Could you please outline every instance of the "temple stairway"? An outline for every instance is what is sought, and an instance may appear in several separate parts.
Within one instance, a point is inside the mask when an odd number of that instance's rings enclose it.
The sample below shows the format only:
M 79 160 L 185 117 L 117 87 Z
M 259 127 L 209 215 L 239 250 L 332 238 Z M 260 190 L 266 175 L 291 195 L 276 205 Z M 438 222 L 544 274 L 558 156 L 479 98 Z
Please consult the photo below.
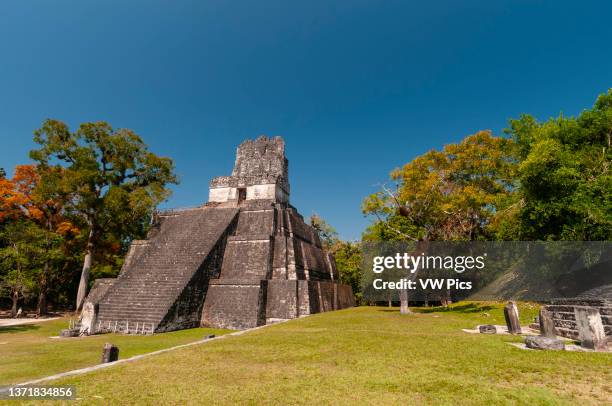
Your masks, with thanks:
M 208 287 L 208 280 L 220 266 L 226 239 L 235 226 L 238 210 L 234 208 L 200 208 L 173 213 L 162 216 L 158 232 L 140 246 L 139 250 L 117 279 L 114 285 L 98 303 L 97 328 L 102 331 L 118 331 L 130 333 L 150 333 L 199 326 L 202 302 Z

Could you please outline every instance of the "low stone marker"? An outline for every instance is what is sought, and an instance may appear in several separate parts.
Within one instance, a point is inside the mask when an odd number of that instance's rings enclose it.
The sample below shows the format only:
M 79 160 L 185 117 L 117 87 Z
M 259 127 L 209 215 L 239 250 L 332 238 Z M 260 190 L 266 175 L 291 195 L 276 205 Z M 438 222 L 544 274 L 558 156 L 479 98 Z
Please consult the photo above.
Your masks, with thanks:
M 496 334 L 497 330 L 495 326 L 490 324 L 486 325 L 480 325 L 479 328 L 479 332 L 483 334 Z
M 76 329 L 68 328 L 70 329 L 64 329 L 60 331 L 60 335 L 59 336 L 64 338 L 71 337 L 78 337 L 79 335 L 79 331 Z
M 606 337 L 600 313 L 598 309 L 590 307 L 575 306 L 574 310 L 577 328 L 582 347 L 599 351 L 607 351 L 607 344 Z
M 541 307 L 539 314 L 539 321 L 540 335 L 545 337 L 554 338 L 558 335 L 557 331 L 555 327 L 552 313 L 544 307 Z
M 504 308 L 504 314 L 509 334 L 521 334 L 522 332 L 520 325 L 518 309 L 516 304 L 514 301 L 510 301 Z
M 119 351 L 118 347 L 115 346 L 110 343 L 105 343 L 103 350 L 102 359 L 101 363 L 107 363 L 117 361 L 119 356 Z
M 565 346 L 564 342 L 558 339 L 549 337 L 541 336 L 526 336 L 525 339 L 525 343 L 527 347 L 532 349 L 549 350 L 564 350 Z

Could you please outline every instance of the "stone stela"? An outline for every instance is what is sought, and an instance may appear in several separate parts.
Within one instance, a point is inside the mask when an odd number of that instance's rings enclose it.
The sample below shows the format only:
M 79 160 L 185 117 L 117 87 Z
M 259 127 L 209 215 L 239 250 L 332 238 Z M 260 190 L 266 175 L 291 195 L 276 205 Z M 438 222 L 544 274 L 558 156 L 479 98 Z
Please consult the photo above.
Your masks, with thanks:
M 214 178 L 210 183 L 209 201 L 201 207 L 159 213 L 146 240 L 133 241 L 118 278 L 97 280 L 87 298 L 88 309 L 96 309 L 96 315 L 88 314 L 89 331 L 98 332 L 112 331 L 143 334 L 203 326 L 236 329 L 244 329 L 310 314 L 355 306 L 355 301 L 351 287 L 340 283 L 333 256 L 324 251 L 318 235 L 290 203 L 290 192 L 285 144 L 281 137 L 260 137 L 255 140 L 247 140 L 238 147 L 232 175 Z
M 522 332 L 519 319 L 518 307 L 514 301 L 509 301 L 504 308 L 504 313 L 505 319 L 507 326 L 509 334 L 521 334 Z

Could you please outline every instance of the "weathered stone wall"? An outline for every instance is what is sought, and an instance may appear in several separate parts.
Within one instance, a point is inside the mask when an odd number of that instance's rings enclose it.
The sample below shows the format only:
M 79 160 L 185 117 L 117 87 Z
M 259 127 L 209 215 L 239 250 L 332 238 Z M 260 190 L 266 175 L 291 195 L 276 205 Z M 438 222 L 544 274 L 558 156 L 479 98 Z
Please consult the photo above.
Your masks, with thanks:
M 603 299 L 575 298 L 573 299 L 558 299 L 553 301 L 551 305 L 544 306 L 551 312 L 555 327 L 561 336 L 573 339 L 579 339 L 575 316 L 575 306 L 586 306 L 595 308 L 599 310 L 606 335 L 608 337 L 612 336 L 612 302 Z
M 355 302 L 351 287 L 328 281 L 284 280 L 269 280 L 268 285 L 266 315 L 268 322 L 286 319 L 296 318 L 301 316 L 320 312 L 338 310 L 355 306 Z
M 254 280 L 267 279 L 270 269 L 269 265 L 271 252 L 271 243 L 269 235 L 265 240 L 262 235 L 262 239 L 253 240 L 239 239 L 236 237 L 231 237 L 228 243 L 227 251 L 223 262 L 222 273 L 222 277 L 230 279 L 252 279 Z
M 97 304 L 114 284 L 116 282 L 116 278 L 99 278 L 94 281 L 94 283 L 85 300 L 85 302 L 90 302 L 93 304 Z
M 231 176 L 222 176 L 214 178 L 210 183 L 209 202 L 227 202 L 239 199 L 238 188 L 246 188 L 246 200 L 268 199 L 277 202 L 288 203 L 290 192 L 288 178 L 288 161 L 285 156 L 284 147 L 284 141 L 279 137 L 269 138 L 261 136 L 255 140 L 247 140 L 240 145 L 237 150 L 235 165 Z
M 253 140 L 246 140 L 237 149 L 235 165 L 232 173 L 232 177 L 240 179 L 245 185 L 260 185 L 273 183 L 281 185 L 286 192 L 289 193 L 288 174 L 288 161 L 285 156 L 285 144 L 281 137 L 268 138 L 263 136 Z
M 236 234 L 241 236 L 264 235 L 270 236 L 274 234 L 275 230 L 275 210 L 271 207 L 266 210 L 242 210 L 240 216 L 237 229 Z
M 265 324 L 266 294 L 267 280 L 256 281 L 250 280 L 234 280 L 218 279 L 210 281 L 209 288 L 202 313 L 202 325 L 219 328 L 240 329 L 246 329 Z
M 248 204 L 240 208 L 235 234 L 228 238 L 219 280 L 210 281 L 202 318 L 202 325 L 229 328 L 244 328 L 284 319 L 289 319 L 318 312 L 336 310 L 354 305 L 351 288 L 333 281 L 338 276 L 333 257 L 322 250 L 320 241 L 314 229 L 306 223 L 296 210 L 279 203 L 260 203 L 256 205 Z
M 295 318 L 300 316 L 298 304 L 299 293 L 298 290 L 298 280 L 270 280 L 268 283 L 266 317 L 269 322 L 271 321 L 289 319 Z

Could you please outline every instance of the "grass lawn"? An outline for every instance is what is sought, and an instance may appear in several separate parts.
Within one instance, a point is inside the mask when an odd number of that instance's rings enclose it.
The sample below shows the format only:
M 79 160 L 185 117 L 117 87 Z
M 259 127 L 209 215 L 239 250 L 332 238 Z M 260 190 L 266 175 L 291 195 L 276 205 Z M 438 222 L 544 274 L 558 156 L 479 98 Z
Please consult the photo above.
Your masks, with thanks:
M 202 345 L 182 349 L 83 375 L 54 381 L 53 385 L 74 384 L 82 404 L 403 404 L 551 404 L 612 404 L 612 354 L 594 353 L 525 351 L 506 344 L 522 340 L 515 336 L 467 334 L 460 330 L 484 323 L 503 324 L 502 305 L 481 303 L 459 303 L 450 310 L 436 309 L 400 316 L 398 309 L 365 307 L 315 315 Z M 538 310 L 535 306 L 521 304 L 522 321 L 530 321 Z M 123 351 L 127 350 L 129 337 L 113 337 Z M 102 336 L 95 349 L 109 339 Z
M 131 336 L 110 334 L 88 337 L 61 339 L 53 339 L 48 337 L 59 335 L 60 330 L 68 327 L 68 319 L 60 319 L 36 324 L 5 327 L 0 327 L 0 386 L 12 383 L 22 382 L 71 370 L 99 364 L 102 353 L 102 349 L 105 342 L 110 342 L 119 346 L 120 350 L 120 359 L 202 339 L 209 334 L 219 335 L 230 331 L 200 328 L 148 336 Z

